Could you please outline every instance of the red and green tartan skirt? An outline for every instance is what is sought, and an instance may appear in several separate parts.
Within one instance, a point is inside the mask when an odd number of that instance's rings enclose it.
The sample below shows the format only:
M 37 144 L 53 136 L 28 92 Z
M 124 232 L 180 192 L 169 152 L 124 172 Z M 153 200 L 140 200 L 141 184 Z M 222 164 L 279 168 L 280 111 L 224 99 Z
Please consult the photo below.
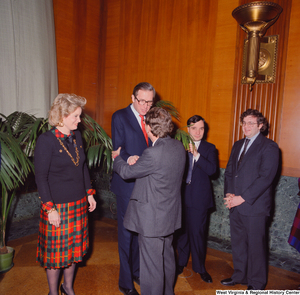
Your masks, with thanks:
M 41 209 L 40 216 L 39 233 L 38 240 L 36 261 L 40 263 L 43 268 L 62 268 L 67 267 L 73 263 L 76 263 L 82 261 L 83 256 L 87 253 L 89 245 L 87 206 L 87 197 L 85 197 L 80 200 L 73 202 L 62 204 L 56 204 L 56 208 L 61 218 L 61 222 L 60 227 L 56 228 L 54 225 L 50 225 L 48 221 L 48 215 L 45 211 Z

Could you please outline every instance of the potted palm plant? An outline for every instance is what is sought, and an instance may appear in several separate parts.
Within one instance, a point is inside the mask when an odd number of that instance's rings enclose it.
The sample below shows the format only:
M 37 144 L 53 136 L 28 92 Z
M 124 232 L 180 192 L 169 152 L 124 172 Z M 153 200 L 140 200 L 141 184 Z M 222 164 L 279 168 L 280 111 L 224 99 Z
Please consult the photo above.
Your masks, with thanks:
M 7 222 L 12 202 L 16 194 L 17 189 L 24 183 L 30 172 L 34 172 L 33 161 L 34 150 L 38 136 L 50 128 L 46 119 L 37 117 L 23 112 L 15 112 L 7 116 L 0 114 L 0 175 L 1 197 L 0 226 L 0 272 L 9 270 L 13 265 L 12 261 L 13 257 L 13 248 L 6 246 L 6 234 Z M 112 166 L 111 155 L 112 145 L 111 140 L 99 124 L 87 115 L 83 115 L 81 130 L 85 146 L 87 157 L 87 162 L 89 167 L 103 165 L 109 173 Z
M 33 116 L 28 115 L 28 114 L 15 112 L 9 116 L 0 115 L 0 144 L 1 148 L 0 169 L 1 202 L 0 221 L 0 272 L 9 270 L 12 266 L 13 250 L 11 247 L 6 246 L 6 229 L 10 208 L 13 200 L 20 185 L 23 184 L 27 176 L 33 169 L 33 165 L 28 156 L 31 150 L 30 144 L 25 146 L 23 143 L 31 137 L 26 128 L 34 123 L 35 127 L 42 132 L 43 120 L 38 120 Z

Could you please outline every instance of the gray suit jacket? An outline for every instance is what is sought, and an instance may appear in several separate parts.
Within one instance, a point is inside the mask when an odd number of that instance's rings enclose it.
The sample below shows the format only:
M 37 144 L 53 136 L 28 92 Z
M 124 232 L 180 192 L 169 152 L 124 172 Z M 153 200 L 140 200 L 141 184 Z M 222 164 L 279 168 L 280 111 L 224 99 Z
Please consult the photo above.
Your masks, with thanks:
M 270 214 L 272 202 L 272 184 L 275 176 L 278 170 L 279 160 L 279 149 L 277 144 L 273 141 L 260 134 L 259 134 L 244 156 L 239 169 L 237 167 L 238 157 L 244 141 L 244 139 L 238 141 L 234 144 L 225 172 L 225 177 L 224 194 L 228 193 L 232 193 L 236 195 L 241 195 L 245 202 L 230 210 L 238 210 L 240 214 L 247 216 L 269 216 Z
M 177 229 L 181 227 L 181 187 L 185 164 L 185 150 L 182 143 L 169 137 L 164 138 L 160 138 L 156 141 L 154 146 L 147 148 L 137 162 L 137 163 L 131 166 L 126 163 L 120 156 L 115 159 L 114 164 L 114 169 L 122 178 L 127 179 L 136 178 L 135 184 L 124 219 L 124 227 L 131 231 L 133 231 L 148 237 L 158 237 L 170 235 Z

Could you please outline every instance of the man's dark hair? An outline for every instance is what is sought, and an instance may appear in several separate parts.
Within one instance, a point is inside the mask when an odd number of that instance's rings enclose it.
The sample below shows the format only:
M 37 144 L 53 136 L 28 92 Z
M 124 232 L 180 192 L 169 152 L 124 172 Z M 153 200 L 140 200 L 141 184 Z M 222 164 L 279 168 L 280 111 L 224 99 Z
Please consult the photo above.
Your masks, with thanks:
M 203 121 L 204 125 L 204 134 L 202 139 L 205 140 L 206 140 L 208 131 L 209 128 L 207 123 L 205 122 L 204 118 L 198 115 L 195 115 L 191 117 L 187 120 L 187 124 L 188 128 L 191 124 L 194 124 L 200 121 Z
M 188 126 L 190 125 L 198 122 L 202 120 L 204 122 L 205 124 L 205 122 L 204 118 L 198 115 L 195 115 L 191 117 L 187 120 L 187 124 Z
M 248 116 L 252 116 L 257 118 L 257 122 L 258 126 L 261 124 L 263 124 L 262 129 L 261 127 L 260 132 L 263 132 L 267 130 L 268 128 L 268 122 L 266 118 L 262 115 L 262 113 L 257 110 L 253 109 L 247 109 L 245 112 L 244 111 L 240 117 L 240 122 L 243 123 L 244 118 Z
M 174 126 L 172 120 L 171 116 L 165 109 L 158 107 L 153 107 L 147 112 L 145 123 L 151 127 L 151 131 L 153 135 L 157 137 L 162 138 L 166 137 L 168 134 L 172 132 Z
M 134 87 L 133 92 L 134 97 L 137 97 L 138 91 L 141 90 L 153 91 L 153 98 L 154 98 L 156 93 L 154 88 L 150 83 L 146 82 L 142 82 L 138 84 Z

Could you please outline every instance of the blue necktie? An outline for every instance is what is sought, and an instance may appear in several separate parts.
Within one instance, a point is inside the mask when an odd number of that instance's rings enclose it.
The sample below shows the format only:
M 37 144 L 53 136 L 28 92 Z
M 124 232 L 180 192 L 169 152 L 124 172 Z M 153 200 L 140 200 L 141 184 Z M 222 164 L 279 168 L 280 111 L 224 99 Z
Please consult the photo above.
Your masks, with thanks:
M 188 183 L 190 183 L 192 178 L 193 162 L 193 154 L 189 152 L 188 151 L 189 163 L 188 172 L 186 180 L 186 183 L 190 184 Z

